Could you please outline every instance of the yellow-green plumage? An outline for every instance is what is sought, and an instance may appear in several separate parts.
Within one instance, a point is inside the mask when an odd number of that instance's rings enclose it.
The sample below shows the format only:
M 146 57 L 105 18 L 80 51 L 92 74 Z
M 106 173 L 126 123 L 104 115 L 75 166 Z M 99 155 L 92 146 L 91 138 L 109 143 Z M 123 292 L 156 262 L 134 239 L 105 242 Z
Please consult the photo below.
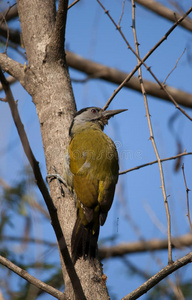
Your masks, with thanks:
M 70 162 L 70 169 L 73 174 L 73 187 L 77 196 L 77 203 L 79 201 L 86 207 L 95 209 L 99 204 L 101 212 L 107 213 L 111 206 L 113 199 L 115 187 L 118 177 L 118 157 L 115 145 L 109 137 L 100 129 L 94 124 L 86 123 L 86 128 L 84 128 L 72 138 L 69 148 Z M 84 225 L 87 225 L 88 220 L 83 220 Z M 98 226 L 98 224 L 94 224 L 93 227 Z M 98 223 L 98 219 L 94 221 Z M 79 209 L 81 210 L 80 204 Z
M 116 185 L 118 178 L 118 174 L 119 168 L 117 151 L 114 143 L 102 130 L 110 117 L 115 114 L 122 111 L 111 111 L 111 115 L 99 108 L 86 108 L 77 114 L 71 126 L 71 139 L 68 150 L 67 157 L 68 163 L 65 164 L 65 174 L 66 180 L 76 194 L 77 217 L 72 236 L 72 256 L 74 263 L 80 256 L 94 258 L 96 254 L 97 242 L 99 231 L 99 227 L 104 224 L 109 210 L 112 204 Z

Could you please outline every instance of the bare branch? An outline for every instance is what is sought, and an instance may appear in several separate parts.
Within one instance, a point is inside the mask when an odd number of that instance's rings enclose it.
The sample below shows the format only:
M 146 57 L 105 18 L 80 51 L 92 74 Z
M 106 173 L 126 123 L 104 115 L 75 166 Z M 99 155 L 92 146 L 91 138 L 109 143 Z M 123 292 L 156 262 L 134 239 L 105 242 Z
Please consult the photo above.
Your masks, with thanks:
M 151 0 L 135 0 L 137 3 L 151 10 L 157 14 L 173 22 L 174 22 L 180 18 L 181 16 L 181 14 L 179 14 L 164 6 L 159 3 L 159 2 Z M 7 12 L 3 12 L 3 13 L 5 16 L 7 21 L 11 20 L 14 18 L 18 17 L 18 14 L 17 7 L 14 5 L 9 8 L 8 14 Z M 184 20 L 178 25 L 190 31 L 192 31 L 192 23 L 190 19 L 185 19 L 187 20 Z M 68 10 L 78 2 L 81 0 L 75 0 L 73 3 L 68 6 Z M 0 19 L 1 21 L 1 17 Z
M 168 244 L 167 239 L 151 239 L 153 240 L 149 240 L 134 242 L 124 243 L 117 245 L 109 247 L 103 247 L 99 248 L 99 256 L 101 259 L 105 259 L 115 257 L 120 257 L 124 255 L 131 254 L 146 252 L 152 251 L 167 250 L 167 246 Z M 179 237 L 172 238 L 172 247 L 178 249 L 183 249 L 192 245 L 192 236 L 191 234 L 187 234 Z
M 173 22 L 174 22 L 177 20 L 183 16 L 179 14 L 168 8 L 164 6 L 158 2 L 153 0 L 135 0 L 137 3 L 147 8 L 157 14 Z M 180 24 L 182 27 L 190 31 L 192 31 L 192 21 L 188 19 L 184 19 Z
M 109 105 L 116 95 L 121 89 L 124 85 L 132 76 L 138 69 L 142 64 L 143 64 L 155 80 L 168 96 L 172 102 L 173 102 L 177 109 L 179 109 L 188 119 L 192 121 L 192 118 L 179 106 L 175 100 L 169 93 L 166 89 L 166 88 L 158 79 L 151 70 L 145 63 L 145 61 L 151 54 L 168 36 L 183 19 L 187 17 L 188 14 L 192 11 L 192 7 L 174 24 L 159 42 L 149 51 L 143 59 L 140 58 L 135 51 L 131 46 L 125 37 L 121 29 L 116 23 L 112 17 L 100 1 L 101 0 L 97 0 L 97 1 L 100 5 L 109 18 L 121 35 L 128 47 L 131 51 L 137 58 L 140 62 L 133 70 L 130 74 L 119 86 L 114 92 L 107 102 L 103 108 L 105 111 Z
M 159 160 L 156 160 L 145 164 L 143 164 L 138 166 L 121 172 L 120 171 L 119 175 L 122 175 L 132 171 L 137 170 L 144 167 L 152 165 L 159 162 L 157 161 Z M 176 159 L 180 157 L 188 155 L 192 155 L 192 152 L 184 152 L 182 153 L 181 153 L 177 155 L 167 158 L 161 159 L 160 160 L 162 162 L 170 160 Z
M 184 170 L 184 165 L 183 163 L 182 168 L 184 181 L 186 190 L 187 202 L 187 215 L 189 222 L 191 232 L 192 234 L 192 224 L 190 216 L 189 201 L 189 191 L 190 191 L 188 187 L 187 188 L 187 184 Z
M 62 46 L 64 46 L 64 42 L 65 32 L 67 16 L 68 2 L 68 0 L 59 0 L 58 10 L 57 12 L 55 28 L 55 35 L 59 34 L 59 40 L 57 41 L 61 43 L 58 45 L 60 47 L 61 45 L 60 44 L 62 44 Z
M 18 17 L 18 13 L 16 3 L 12 5 L 7 9 L 9 10 L 4 11 L 3 14 L 5 17 L 6 21 L 12 20 L 13 19 L 17 17 Z M 0 22 L 2 19 L 2 17 L 0 17 Z
M 135 76 L 130 76 L 130 74 L 120 71 L 117 69 L 108 67 L 108 66 L 94 62 L 90 60 L 84 58 L 72 52 L 66 51 L 67 56 L 66 57 L 67 63 L 70 67 L 85 73 L 89 75 L 92 78 L 98 78 L 106 80 L 106 81 L 115 83 L 119 85 L 120 84 L 125 81 L 124 86 L 131 89 L 141 92 L 141 88 L 140 86 L 139 79 Z M 192 107 L 192 94 L 183 91 L 170 86 L 166 86 L 167 91 L 171 94 L 178 103 L 184 106 L 188 107 Z M 151 95 L 155 97 L 170 101 L 169 97 L 167 95 L 163 90 L 159 88 L 159 85 L 153 82 L 147 80 L 143 80 L 147 94 Z M 125 80 L 129 77 L 130 79 L 129 81 Z M 134 68 L 134 73 L 136 72 Z
M 11 76 L 7 77 L 6 80 L 7 80 L 9 84 L 13 84 L 13 83 L 17 82 L 17 79 Z M 3 90 L 3 87 L 1 83 L 0 84 L 0 91 Z
M 89 75 L 89 79 L 98 78 L 121 85 L 120 88 L 118 86 L 118 91 L 123 87 L 131 88 L 132 89 L 141 92 L 140 84 L 138 78 L 132 75 L 138 70 L 138 66 L 129 74 L 125 72 L 119 71 L 118 69 L 112 68 L 102 64 L 96 63 L 90 60 L 84 58 L 72 52 L 66 51 L 67 57 L 66 56 L 68 66 L 85 73 Z M 166 89 L 168 92 L 175 100 L 179 104 L 188 107 L 192 107 L 192 94 L 186 92 L 175 88 L 171 86 L 166 85 Z M 148 80 L 144 80 L 145 88 L 148 94 L 158 98 L 170 101 L 170 97 L 166 94 L 164 90 L 160 88 L 158 84 L 155 83 Z M 18 31 L 14 31 L 10 28 L 10 35 L 9 37 L 12 42 L 20 45 L 20 34 Z M 4 34 L 2 35 L 6 37 L 6 32 L 4 28 L 3 30 Z M 87 77 L 84 81 L 83 82 L 87 81 Z
M 8 8 L 8 10 L 4 12 L 3 13 L 4 17 L 5 16 L 6 21 L 12 20 L 13 19 L 17 17 L 18 17 L 18 12 L 17 8 L 16 3 L 12 5 Z M 76 3 L 80 1 L 81 0 L 76 0 L 68 6 L 68 10 L 69 9 L 75 5 Z M 3 17 L 0 17 L 0 22 L 2 18 Z
M 9 105 L 21 142 L 26 155 L 33 170 L 34 175 L 36 180 L 36 183 L 44 199 L 48 209 L 51 219 L 53 228 L 55 232 L 59 246 L 61 254 L 65 263 L 66 268 L 75 292 L 76 296 L 81 299 L 85 299 L 85 297 L 81 285 L 80 281 L 76 273 L 75 269 L 71 260 L 64 236 L 59 222 L 57 212 L 42 176 L 39 166 L 39 164 L 35 158 L 30 146 L 25 130 L 20 118 L 17 108 L 17 106 L 15 102 L 8 83 L 5 78 L 1 70 L 0 71 L 0 79 L 2 83 L 6 96 L 7 101 Z
M 69 9 L 74 6 L 74 5 L 80 1 L 81 0 L 76 0 L 68 6 L 68 10 Z
M 67 299 L 63 293 L 49 285 L 34 277 L 28 273 L 28 272 L 14 264 L 6 258 L 5 258 L 0 255 L 0 263 L 8 268 L 12 271 L 17 274 L 21 277 L 28 281 L 28 282 L 32 284 L 38 288 L 58 299 L 63 300 Z
M 123 256 L 127 254 L 141 253 L 143 252 L 154 251 L 167 250 L 167 239 L 153 239 L 149 240 L 144 240 L 146 241 L 141 240 L 137 242 L 131 242 L 108 247 L 102 246 L 104 247 L 99 248 L 99 255 L 100 259 L 104 259 Z M 16 242 L 21 242 L 43 244 L 53 248 L 57 246 L 57 244 L 53 242 L 48 241 L 35 238 L 36 239 L 30 238 L 26 238 L 11 236 L 7 236 L 3 235 L 1 239 Z M 186 234 L 181 236 L 172 238 L 172 247 L 178 249 L 183 249 L 187 247 L 191 247 L 192 245 L 192 235 L 190 234 Z
M 6 26 L 2 24 L 0 27 L 0 35 L 4 37 L 9 40 L 9 38 L 12 42 L 17 44 L 20 45 L 20 32 L 17 30 L 11 29 L 10 28 L 8 32 L 7 27 L 8 26 Z
M 167 279 L 167 283 L 171 288 L 174 294 L 176 299 L 181 300 L 185 300 L 185 298 L 182 291 L 180 286 L 171 279 L 167 278 L 166 281 Z
M 166 192 L 164 176 L 162 164 L 160 158 L 159 152 L 156 144 L 152 126 L 151 120 L 148 103 L 147 96 L 142 78 L 142 74 L 141 69 L 140 67 L 138 71 L 139 73 L 139 78 L 141 86 L 142 93 L 143 95 L 146 113 L 148 124 L 150 135 L 150 139 L 152 143 L 156 157 L 158 162 L 160 175 L 162 192 L 166 211 L 167 218 L 167 222 L 168 242 L 168 259 L 169 263 L 172 263 L 172 259 L 171 238 L 171 218 L 170 214 L 169 209 Z M 138 58 L 140 57 L 138 45 L 139 45 L 137 38 L 135 23 L 135 4 L 134 0 L 132 0 L 132 15 L 133 25 L 132 25 L 135 44 L 136 51 L 137 55 L 137 62 L 139 63 L 140 59 Z
M 131 300 L 139 298 L 140 296 L 144 294 L 166 277 L 180 268 L 184 266 L 192 261 L 192 252 L 190 252 L 190 253 L 174 262 L 174 263 L 168 265 L 153 276 L 142 285 L 132 292 L 123 298 L 121 299 L 124 300 Z
M 21 64 L 10 58 L 5 54 L 0 53 L 0 66 L 3 70 L 11 75 L 15 78 L 25 87 L 25 73 L 24 66 Z
M 7 50 L 9 38 L 9 29 L 7 23 L 7 22 L 4 16 L 2 14 L 2 22 L 3 20 L 5 24 L 4 29 L 6 33 L 6 41 L 4 54 L 5 52 L 7 55 Z M 2 24 L 0 28 L 0 32 L 1 34 L 1 29 L 3 26 Z
M 174 67 L 173 68 L 169 73 L 164 80 L 162 84 L 165 85 L 167 80 L 169 77 L 173 72 L 176 68 L 181 58 L 185 52 L 186 49 L 184 49 L 182 53 L 177 60 Z
M 125 0 L 123 0 L 122 9 L 121 15 L 118 22 L 118 26 L 120 26 L 121 22 L 124 12 Z

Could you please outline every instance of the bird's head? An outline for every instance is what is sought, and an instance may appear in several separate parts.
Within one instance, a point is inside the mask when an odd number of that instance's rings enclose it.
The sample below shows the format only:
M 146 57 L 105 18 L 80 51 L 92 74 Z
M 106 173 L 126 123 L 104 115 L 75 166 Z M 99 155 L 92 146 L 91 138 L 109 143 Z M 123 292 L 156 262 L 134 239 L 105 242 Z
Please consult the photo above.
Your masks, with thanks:
M 97 107 L 88 107 L 82 109 L 76 113 L 73 120 L 69 130 L 69 134 L 72 135 L 76 132 L 75 131 L 85 127 L 86 126 L 91 126 L 91 123 L 96 125 L 97 126 L 102 130 L 103 130 L 105 125 L 108 124 L 108 120 L 115 115 L 125 111 L 128 109 L 123 109 L 109 110 L 107 111 Z

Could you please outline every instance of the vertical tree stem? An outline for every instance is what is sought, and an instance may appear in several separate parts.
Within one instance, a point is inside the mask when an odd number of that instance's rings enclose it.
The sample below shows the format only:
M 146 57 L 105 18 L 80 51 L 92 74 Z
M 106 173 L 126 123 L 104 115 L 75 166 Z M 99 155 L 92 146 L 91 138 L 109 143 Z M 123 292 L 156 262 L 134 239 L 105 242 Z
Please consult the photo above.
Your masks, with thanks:
M 140 66 L 138 70 L 139 74 L 139 81 L 140 79 L 141 88 L 143 96 L 147 119 L 150 135 L 150 139 L 152 143 L 155 154 L 156 155 L 159 167 L 160 177 L 161 181 L 161 185 L 164 201 L 166 212 L 167 220 L 167 224 L 168 244 L 168 262 L 170 263 L 174 262 L 172 260 L 172 255 L 171 234 L 171 219 L 167 198 L 166 191 L 162 165 L 158 150 L 156 145 L 151 122 L 147 97 L 145 89 L 142 78 L 142 73 L 141 68 Z M 130 0 L 132 1 L 132 25 L 134 38 L 136 51 L 137 55 L 137 62 L 139 63 L 140 61 L 138 57 L 139 57 L 139 51 L 137 38 L 135 24 L 135 4 L 134 0 Z

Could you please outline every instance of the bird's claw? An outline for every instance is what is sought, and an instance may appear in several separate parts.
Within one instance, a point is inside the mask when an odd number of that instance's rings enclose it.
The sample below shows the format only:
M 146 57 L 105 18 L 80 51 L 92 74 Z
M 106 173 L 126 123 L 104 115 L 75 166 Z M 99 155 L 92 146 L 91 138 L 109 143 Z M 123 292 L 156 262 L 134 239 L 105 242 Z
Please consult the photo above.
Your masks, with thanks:
M 57 179 L 57 181 L 58 181 L 62 196 L 64 197 L 65 195 L 65 193 L 63 189 L 62 184 L 66 187 L 67 187 L 67 185 L 65 179 L 59 174 L 58 173 L 55 167 L 54 166 L 52 167 L 53 169 L 56 173 L 54 174 L 48 174 L 46 177 L 46 182 L 49 184 L 52 180 Z

